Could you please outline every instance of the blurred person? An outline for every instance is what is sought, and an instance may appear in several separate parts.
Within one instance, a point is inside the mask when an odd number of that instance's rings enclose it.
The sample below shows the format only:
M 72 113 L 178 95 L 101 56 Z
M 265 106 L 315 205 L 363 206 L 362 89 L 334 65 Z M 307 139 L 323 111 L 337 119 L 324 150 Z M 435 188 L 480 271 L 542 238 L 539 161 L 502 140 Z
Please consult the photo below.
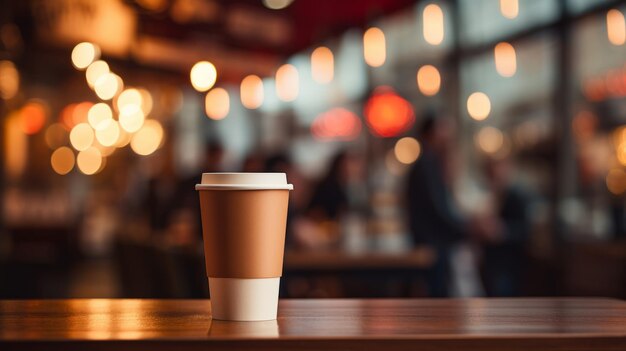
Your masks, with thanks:
M 222 166 L 224 158 L 225 152 L 222 144 L 216 141 L 212 141 L 207 145 L 201 170 L 198 174 L 194 174 L 186 178 L 179 182 L 175 197 L 171 203 L 171 206 L 174 211 L 171 224 L 178 230 L 171 231 L 176 234 L 171 237 L 182 244 L 191 245 L 201 242 L 202 236 L 200 208 L 198 196 L 194 186 L 201 182 L 201 173 L 210 173 L 222 171 Z M 173 220 L 183 221 L 183 222 L 191 220 L 193 221 L 192 225 L 188 225 L 177 223 Z M 179 212 L 188 212 L 186 214 Z
M 348 211 L 349 205 L 348 193 L 350 166 L 351 160 L 347 152 L 341 151 L 333 157 L 326 173 L 313 188 L 305 212 L 306 219 L 295 224 L 295 238 L 299 246 L 311 249 L 327 248 L 338 244 L 340 240 L 340 218 Z
M 530 230 L 529 208 L 529 200 L 525 192 L 512 182 L 512 163 L 506 158 L 500 159 L 488 158 L 484 164 L 484 170 L 493 201 L 493 214 L 477 218 L 474 227 L 474 236 L 480 241 L 483 251 L 482 272 L 486 293 L 490 296 L 519 296 L 521 292 L 521 282 L 526 256 L 525 252 Z
M 453 200 L 452 191 L 452 166 L 451 149 L 455 130 L 453 121 L 447 118 L 430 116 L 426 116 L 418 131 L 418 136 L 421 142 L 422 150 L 421 155 L 411 168 L 408 175 L 407 194 L 407 205 L 410 232 L 413 245 L 426 245 L 431 247 L 437 252 L 437 258 L 432 268 L 426 272 L 426 281 L 428 285 L 429 295 L 435 297 L 444 297 L 450 295 L 450 257 L 453 246 L 467 235 L 465 228 L 466 222 L 461 216 Z
M 294 225 L 302 224 L 302 218 L 308 198 L 308 184 L 297 168 L 286 154 L 282 153 L 278 153 L 267 158 L 264 164 L 263 171 L 273 173 L 285 173 L 289 182 L 295 186 L 289 197 L 288 216 L 286 234 L 286 248 L 293 248 L 298 246 L 298 241 L 294 232 Z
M 241 171 L 244 172 L 249 172 L 254 173 L 263 172 L 264 166 L 265 161 L 263 155 L 259 153 L 252 153 L 247 156 L 244 160 L 242 164 Z
M 346 211 L 348 206 L 347 183 L 347 168 L 348 156 L 346 152 L 342 151 L 335 155 L 325 176 L 318 183 L 314 189 L 312 197 L 308 207 L 308 212 L 311 217 L 318 220 L 337 220 L 342 212 Z

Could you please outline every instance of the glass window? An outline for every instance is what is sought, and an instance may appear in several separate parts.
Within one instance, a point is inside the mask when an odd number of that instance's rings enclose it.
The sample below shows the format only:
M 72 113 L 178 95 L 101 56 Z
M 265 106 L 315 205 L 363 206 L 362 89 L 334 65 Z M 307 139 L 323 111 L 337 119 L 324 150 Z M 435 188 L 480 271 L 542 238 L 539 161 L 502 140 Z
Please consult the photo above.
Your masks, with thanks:
M 526 29 L 555 20 L 558 16 L 558 3 L 554 0 L 528 1 L 518 1 L 519 9 L 518 14 L 515 18 L 511 19 L 504 17 L 500 11 L 500 0 L 460 0 L 459 3 L 461 46 L 470 46 L 485 43 L 509 36 Z

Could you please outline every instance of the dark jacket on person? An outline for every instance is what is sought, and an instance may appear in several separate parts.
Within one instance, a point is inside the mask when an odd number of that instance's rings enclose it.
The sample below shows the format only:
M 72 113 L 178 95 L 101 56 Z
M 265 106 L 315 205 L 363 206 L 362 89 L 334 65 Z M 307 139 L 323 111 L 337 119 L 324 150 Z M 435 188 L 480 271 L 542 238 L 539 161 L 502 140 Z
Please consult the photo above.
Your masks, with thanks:
M 526 260 L 526 246 L 530 232 L 529 205 L 529 199 L 525 192 L 518 187 L 509 186 L 503 192 L 498 211 L 498 216 L 504 225 L 503 239 L 497 243 L 485 245 L 483 249 L 483 278 L 485 282 L 485 287 L 489 296 L 517 296 L 521 293 L 520 289 L 523 272 Z
M 464 222 L 453 205 L 451 193 L 445 181 L 441 161 L 434 152 L 425 146 L 422 155 L 415 163 L 409 172 L 407 192 L 408 214 L 409 226 L 412 240 L 414 244 L 424 244 L 436 246 L 446 246 L 464 237 Z
M 449 296 L 450 261 L 449 263 L 450 250 L 453 244 L 463 238 L 465 234 L 464 224 L 456 209 L 453 205 L 451 192 L 445 180 L 442 161 L 437 154 L 425 145 L 421 156 L 409 171 L 407 191 L 408 222 L 412 241 L 414 245 L 427 245 L 436 250 L 437 258 L 432 267 L 425 272 L 425 280 L 428 285 L 429 297 L 445 297 Z

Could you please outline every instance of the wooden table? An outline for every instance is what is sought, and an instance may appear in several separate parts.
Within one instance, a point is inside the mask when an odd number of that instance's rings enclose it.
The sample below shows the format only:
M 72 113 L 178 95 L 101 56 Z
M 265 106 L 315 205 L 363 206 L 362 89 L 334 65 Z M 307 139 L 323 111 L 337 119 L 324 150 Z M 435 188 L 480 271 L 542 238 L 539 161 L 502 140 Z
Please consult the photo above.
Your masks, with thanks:
M 522 350 L 527 351 L 564 350 L 626 350 L 626 303 L 618 300 L 574 298 L 532 299 L 502 299 L 360 300 L 281 300 L 278 320 L 263 322 L 227 322 L 211 320 L 209 300 L 117 300 L 113 299 L 0 301 L 0 350 L 215 350 L 219 349 L 238 350 L 414 350 L 426 351 L 441 350 Z

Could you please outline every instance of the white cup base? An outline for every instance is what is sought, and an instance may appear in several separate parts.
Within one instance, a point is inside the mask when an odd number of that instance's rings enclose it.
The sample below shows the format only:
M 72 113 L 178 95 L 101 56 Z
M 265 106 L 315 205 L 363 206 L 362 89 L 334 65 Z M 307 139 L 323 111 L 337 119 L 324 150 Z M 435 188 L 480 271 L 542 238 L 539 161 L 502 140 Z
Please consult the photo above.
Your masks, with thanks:
M 218 320 L 241 321 L 256 321 L 273 320 L 277 319 L 278 298 L 280 281 L 280 277 L 272 278 L 241 279 L 239 278 L 216 278 L 208 277 L 211 303 L 212 318 Z

